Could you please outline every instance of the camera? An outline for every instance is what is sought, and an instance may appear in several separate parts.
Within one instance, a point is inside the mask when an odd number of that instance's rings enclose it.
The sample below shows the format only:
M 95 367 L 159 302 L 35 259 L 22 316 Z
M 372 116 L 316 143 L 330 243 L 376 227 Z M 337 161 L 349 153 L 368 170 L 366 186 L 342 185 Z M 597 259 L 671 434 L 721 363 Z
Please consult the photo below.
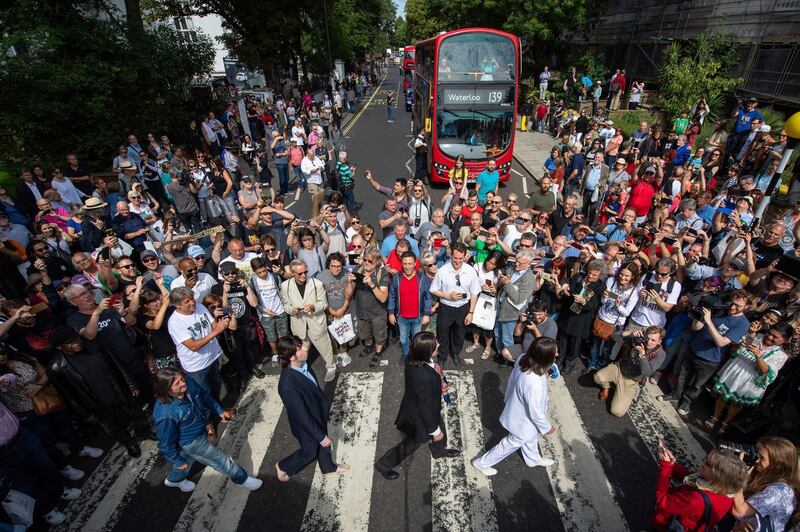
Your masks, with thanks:
M 753 445 L 744 444 L 727 441 L 718 441 L 718 451 L 727 451 L 732 453 L 737 457 L 741 454 L 743 454 L 743 462 L 749 466 L 753 466 L 758 460 L 760 456 L 755 446 Z
M 702 296 L 696 306 L 689 310 L 689 314 L 694 320 L 703 321 L 703 308 L 710 309 L 712 317 L 721 317 L 728 313 L 730 306 L 730 298 L 726 291 L 721 293 L 707 293 Z
M 221 308 L 221 313 L 220 318 L 230 317 L 231 313 L 230 312 L 230 307 L 225 307 Z

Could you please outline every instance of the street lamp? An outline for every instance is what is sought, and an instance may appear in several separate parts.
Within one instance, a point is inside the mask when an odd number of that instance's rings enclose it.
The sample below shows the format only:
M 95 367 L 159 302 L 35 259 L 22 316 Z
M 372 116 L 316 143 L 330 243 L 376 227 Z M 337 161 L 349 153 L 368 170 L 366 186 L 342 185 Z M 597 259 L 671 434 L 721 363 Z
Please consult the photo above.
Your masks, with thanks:
M 770 202 L 770 197 L 780 182 L 781 176 L 789 162 L 794 150 L 800 142 L 800 111 L 790 117 L 785 123 L 784 127 L 787 137 L 787 144 L 778 168 L 771 180 L 756 210 L 752 226 L 753 228 L 757 227 L 766 209 Z

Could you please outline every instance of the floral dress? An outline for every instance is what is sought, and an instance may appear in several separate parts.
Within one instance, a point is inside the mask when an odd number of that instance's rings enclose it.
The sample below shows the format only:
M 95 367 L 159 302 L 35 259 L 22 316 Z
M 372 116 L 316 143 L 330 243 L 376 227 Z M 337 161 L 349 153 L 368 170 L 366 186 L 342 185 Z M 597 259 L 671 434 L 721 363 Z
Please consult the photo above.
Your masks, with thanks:
M 752 526 L 755 532 L 765 530 L 765 521 L 768 516 L 774 530 L 779 531 L 784 530 L 789 521 L 796 506 L 797 502 L 794 492 L 791 487 L 782 482 L 775 482 L 767 486 L 761 491 L 749 497 L 747 501 L 756 511 L 754 517 L 743 519 Z
M 726 402 L 744 407 L 757 405 L 760 401 L 767 388 L 775 379 L 779 371 L 788 359 L 787 355 L 780 346 L 759 347 L 742 345 L 734 351 L 731 358 L 723 367 L 714 379 L 713 391 Z M 754 349 L 761 349 L 761 357 L 769 367 L 768 373 L 762 375 L 757 370 L 756 360 L 753 353 Z

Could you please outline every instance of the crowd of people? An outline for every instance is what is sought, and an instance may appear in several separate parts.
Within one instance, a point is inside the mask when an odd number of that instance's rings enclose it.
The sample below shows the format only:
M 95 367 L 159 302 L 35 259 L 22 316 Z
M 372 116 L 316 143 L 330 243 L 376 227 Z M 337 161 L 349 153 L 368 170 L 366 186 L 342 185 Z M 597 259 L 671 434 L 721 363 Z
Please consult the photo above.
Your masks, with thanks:
M 283 482 L 316 458 L 326 474 L 350 470 L 331 459 L 324 395 L 306 361 L 311 346 L 321 357 L 327 383 L 357 355 L 378 368 L 392 343 L 399 342 L 397 365 L 435 391 L 434 399 L 448 398 L 441 367 L 461 367 L 464 353 L 515 367 L 508 389 L 519 391 L 500 419 L 510 435 L 473 465 L 487 475 L 494 465 L 520 447 L 528 465 L 551 465 L 538 451 L 537 438 L 555 430 L 546 419 L 547 378 L 583 373 L 591 376 L 614 416 L 625 416 L 648 380 L 669 389 L 659 399 L 674 402 L 679 414 L 686 417 L 708 386 L 717 400 L 703 425 L 723 437 L 742 410 L 758 408 L 767 396 L 770 416 L 796 383 L 800 346 L 799 277 L 800 201 L 767 223 L 755 224 L 755 212 L 786 145 L 786 137 L 773 138 L 754 102 L 743 102 L 730 132 L 722 122 L 709 139 L 689 138 L 682 116 L 668 129 L 644 123 L 626 139 L 598 107 L 594 116 L 557 106 L 535 121 L 555 134 L 555 144 L 529 197 L 504 194 L 492 159 L 471 190 L 463 160 L 456 161 L 447 192 L 435 201 L 422 178 L 388 181 L 368 171 L 362 174 L 348 159 L 340 118 L 370 89 L 362 75 L 315 101 L 309 93 L 284 92 L 264 101 L 246 101 L 247 117 L 231 102 L 218 120 L 212 111 L 190 124 L 183 144 L 149 133 L 143 146 L 131 133 L 112 161 L 112 174 L 100 178 L 70 153 L 62 167 L 23 169 L 15 195 L 0 188 L 1 350 L 0 357 L 0 469 L 37 500 L 37 511 L 51 525 L 65 519 L 54 503 L 81 495 L 65 484 L 84 476 L 55 443 L 67 443 L 73 453 L 98 459 L 103 451 L 85 444 L 73 422 L 97 424 L 137 458 L 141 439 L 154 439 L 173 468 L 164 484 L 189 492 L 195 486 L 186 476 L 194 460 L 216 468 L 250 491 L 262 483 L 215 446 L 217 422 L 230 420 L 236 410 L 222 407 L 222 389 L 241 392 L 249 378 L 263 378 L 262 361 L 283 366 L 280 391 L 301 450 L 275 465 Z M 769 518 L 776 530 L 788 523 L 797 503 L 797 457 L 793 444 L 772 437 L 759 440 L 755 470 L 749 472 L 731 452 L 713 451 L 693 477 L 677 466 L 670 451 L 662 447 L 656 529 L 665 529 L 675 517 L 688 529 L 703 520 L 704 503 L 693 494 L 713 491 L 711 524 L 729 512 L 757 527 Z M 404 421 L 410 437 L 376 464 L 387 479 L 398 478 L 394 466 L 426 440 L 436 457 L 453 456 L 441 428 L 413 416 Z M 381 196 L 384 205 L 376 219 L 363 219 L 354 198 L 355 181 L 363 176 L 370 201 Z M 306 220 L 294 215 L 285 196 L 294 188 L 307 192 L 312 212 Z M 670 474 L 692 486 L 679 493 L 669 489 Z M 418 373 L 421 364 L 434 372 Z

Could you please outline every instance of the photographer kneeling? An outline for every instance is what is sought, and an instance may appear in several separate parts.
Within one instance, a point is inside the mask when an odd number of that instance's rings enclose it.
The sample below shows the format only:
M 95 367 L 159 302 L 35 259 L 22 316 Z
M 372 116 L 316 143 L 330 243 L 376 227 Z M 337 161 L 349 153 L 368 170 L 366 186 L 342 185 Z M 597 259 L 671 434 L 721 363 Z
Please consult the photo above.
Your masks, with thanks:
M 661 343 L 665 333 L 663 328 L 656 326 L 652 326 L 643 331 L 639 331 L 623 333 L 623 338 L 627 341 L 631 341 L 633 346 L 629 353 L 617 362 L 612 363 L 597 371 L 594 375 L 594 382 L 602 388 L 598 395 L 599 400 L 604 400 L 608 397 L 611 383 L 615 386 L 610 409 L 611 414 L 618 417 L 625 415 L 638 394 L 640 385 L 644 383 L 649 376 L 659 368 L 666 355 Z

